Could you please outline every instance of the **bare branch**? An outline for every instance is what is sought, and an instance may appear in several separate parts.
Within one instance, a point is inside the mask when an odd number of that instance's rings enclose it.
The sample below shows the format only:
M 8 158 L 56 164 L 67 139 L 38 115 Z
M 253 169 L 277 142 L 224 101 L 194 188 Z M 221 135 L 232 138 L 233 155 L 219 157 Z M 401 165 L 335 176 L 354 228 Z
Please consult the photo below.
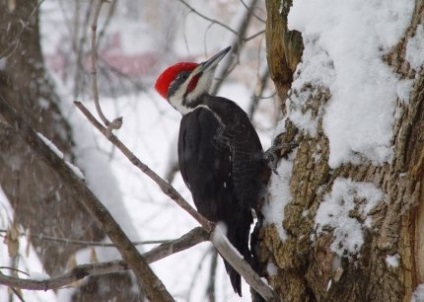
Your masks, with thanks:
M 2 117 L 35 152 L 42 160 L 56 172 L 63 183 L 73 189 L 84 207 L 102 224 L 106 232 L 111 240 L 116 246 L 123 258 L 128 264 L 135 274 L 148 299 L 152 301 L 174 301 L 159 278 L 155 275 L 144 259 L 108 211 L 87 186 L 82 179 L 75 175 L 65 162 L 50 149 L 45 143 L 34 131 L 12 108 L 1 96 L 0 98 L 0 113 Z
M 90 241 L 81 240 L 65 238 L 61 238 L 42 234 L 29 234 L 22 232 L 18 235 L 23 236 L 28 236 L 36 239 L 49 241 L 53 241 L 67 244 L 87 246 L 112 247 L 116 247 L 113 243 L 106 243 Z M 149 240 L 137 241 L 133 241 L 132 244 L 136 245 L 141 245 L 160 244 L 170 242 L 173 240 L 169 239 L 164 239 L 162 240 Z M 4 229 L 0 229 L 0 233 L 5 233 L 8 231 Z M 8 235 L 0 235 L 1 237 L 5 237 Z
M 210 271 L 208 285 L 206 291 L 207 296 L 209 302 L 214 302 L 216 301 L 215 292 L 216 292 L 215 285 L 216 277 L 216 273 L 218 262 L 218 254 L 215 248 L 213 251 L 210 267 Z
M 125 261 L 121 260 L 100 263 L 79 265 L 75 267 L 70 271 L 60 276 L 44 280 L 24 279 L 5 275 L 0 272 L 0 284 L 14 288 L 34 290 L 46 290 L 55 289 L 69 285 L 74 282 L 82 279 L 88 276 L 102 275 L 112 273 L 128 270 L 129 268 Z M 197 227 L 178 239 L 161 245 L 142 255 L 148 263 L 154 262 L 189 248 L 209 239 L 209 234 L 200 227 Z
M 234 38 L 231 43 L 231 49 L 229 53 L 226 57 L 221 64 L 221 67 L 217 70 L 216 75 L 217 80 L 211 92 L 212 95 L 216 94 L 225 79 L 231 72 L 234 68 L 238 59 L 239 55 L 241 51 L 244 46 L 245 39 L 244 38 L 246 34 L 252 15 L 252 10 L 258 1 L 259 0 L 250 0 L 250 3 L 248 5 L 248 9 L 246 13 L 243 17 L 236 30 L 238 34 Z
M 239 36 L 239 32 L 236 30 L 234 30 L 225 24 L 215 19 L 205 16 L 195 9 L 189 4 L 184 0 L 179 0 L 182 4 L 186 6 L 189 10 L 205 20 L 206 20 L 214 24 L 216 24 L 226 29 L 232 33 L 237 36 Z
M 11 287 L 13 288 L 11 288 L 13 292 L 18 298 L 21 302 L 25 302 L 25 301 L 22 296 L 20 292 L 15 288 Z
M 210 233 L 214 229 L 214 224 L 206 219 L 200 214 L 182 197 L 180 193 L 167 182 L 158 175 L 132 153 L 115 135 L 108 133 L 108 129 L 101 125 L 89 111 L 81 102 L 75 101 L 74 103 L 95 127 L 99 131 L 115 146 L 125 155 L 132 164 L 138 168 L 149 177 L 160 187 L 163 192 L 173 200 L 196 220 L 200 223 L 205 230 Z
M 259 16 L 254 12 L 254 8 L 253 6 L 249 7 L 244 1 L 245 0 L 240 0 L 240 1 L 245 8 L 250 11 L 253 16 L 258 20 L 263 23 L 266 23 L 266 20 Z
M 111 122 L 107 119 L 102 110 L 100 104 L 99 99 L 99 95 L 97 79 L 97 23 L 102 6 L 104 2 L 109 2 L 106 0 L 98 0 L 98 3 L 95 9 L 93 20 L 91 27 L 91 73 L 92 89 L 93 97 L 97 113 L 102 121 L 108 128 L 109 134 L 114 129 L 119 129 L 122 124 L 122 117 L 117 118 Z
M 269 78 L 269 71 L 268 66 L 264 66 L 257 76 L 257 81 L 256 86 L 253 93 L 251 97 L 251 101 L 249 110 L 248 114 L 251 119 L 258 105 L 259 100 L 261 97 L 266 86 L 266 84 Z
M 265 30 L 262 30 L 248 37 L 243 39 L 244 42 L 247 42 L 263 34 L 265 34 Z

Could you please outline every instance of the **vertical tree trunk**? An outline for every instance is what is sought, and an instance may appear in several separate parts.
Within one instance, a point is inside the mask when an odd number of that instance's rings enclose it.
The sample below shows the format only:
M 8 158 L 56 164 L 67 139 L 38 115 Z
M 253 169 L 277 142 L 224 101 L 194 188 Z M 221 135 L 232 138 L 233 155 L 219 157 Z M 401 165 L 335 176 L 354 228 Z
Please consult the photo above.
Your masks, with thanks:
M 424 1 L 417 0 L 412 21 L 405 35 L 394 49 L 383 60 L 402 78 L 414 79 L 413 88 L 409 103 L 401 103 L 397 105 L 401 113 L 397 119 L 393 129 L 394 155 L 391 164 L 376 165 L 368 161 L 360 165 L 344 164 L 335 169 L 329 168 L 329 143 L 322 128 L 322 114 L 317 110 L 330 99 L 330 91 L 325 87 L 302 87 L 314 91 L 314 96 L 305 106 L 312 110 L 312 114 L 319 117 L 318 134 L 314 137 L 299 131 L 290 120 L 286 121 L 286 132 L 279 136 L 279 142 L 294 142 L 298 144 L 297 151 L 294 155 L 290 184 L 291 200 L 285 207 L 283 225 L 288 237 L 285 241 L 281 240 L 276 226 L 270 224 L 263 227 L 260 234 L 261 243 L 260 254 L 262 263 L 272 268 L 265 272 L 270 283 L 285 301 L 409 301 L 418 284 L 424 283 L 423 242 L 424 212 L 424 186 L 421 181 L 424 175 L 424 70 L 416 71 L 411 68 L 405 58 L 407 40 L 414 36 L 418 25 L 424 23 Z M 363 232 L 365 241 L 356 257 L 339 257 L 330 249 L 335 237 L 331 229 L 324 233 L 316 232 L 315 219 L 319 206 L 337 183 L 338 177 L 354 181 L 371 183 L 384 192 L 385 200 L 370 212 L 374 227 Z M 290 87 L 292 76 L 302 53 L 297 37 L 298 33 L 287 31 L 287 17 L 292 1 L 267 0 L 267 51 L 271 74 L 284 109 L 287 91 Z M 362 201 L 356 196 L 356 206 L 348 216 L 361 221 L 359 210 Z M 399 265 L 389 263 L 391 258 L 399 261 Z M 280 156 L 286 155 L 286 150 L 282 150 Z
M 0 1 L 0 66 L 0 95 L 37 131 L 52 141 L 64 153 L 67 160 L 73 160 L 71 129 L 61 114 L 58 105 L 60 101 L 46 73 L 40 46 L 39 21 L 39 1 L 35 0 Z M 41 161 L 32 151 L 30 147 L 20 140 L 12 128 L 0 121 L 0 184 L 11 202 L 15 212 L 14 221 L 28 230 L 33 234 L 93 241 L 104 239 L 105 235 L 97 222 L 82 206 L 72 190 L 66 188 L 59 182 L 54 172 Z M 116 297 L 120 301 L 129 301 L 135 297 L 130 289 L 131 281 L 128 274 L 91 279 L 75 299 L 81 301 L 103 301 Z M 64 272 L 70 257 L 81 247 L 58 242 L 33 239 L 32 243 L 36 249 L 46 272 L 53 276 Z

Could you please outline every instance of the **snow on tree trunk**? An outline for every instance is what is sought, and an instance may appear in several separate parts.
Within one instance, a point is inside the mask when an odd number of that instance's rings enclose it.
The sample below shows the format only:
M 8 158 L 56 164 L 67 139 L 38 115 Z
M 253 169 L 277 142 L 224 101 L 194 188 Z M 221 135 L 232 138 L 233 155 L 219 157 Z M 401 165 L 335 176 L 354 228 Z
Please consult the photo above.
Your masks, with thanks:
M 28 0 L 24 1 L 0 1 L 0 41 L 0 96 L 5 100 L 37 131 L 52 141 L 64 154 L 66 160 L 73 161 L 71 131 L 69 126 L 59 110 L 59 99 L 45 71 L 41 52 L 38 19 L 39 0 Z M 78 201 L 78 196 L 64 184 L 59 182 L 56 174 L 35 155 L 30 146 L 21 141 L 13 128 L 0 121 L 0 185 L 12 204 L 15 214 L 14 221 L 35 235 L 93 241 L 105 239 L 105 234 L 97 222 Z M 116 297 L 120 301 L 129 301 L 134 298 L 135 291 L 131 291 L 132 282 L 129 274 L 116 274 L 102 277 L 90 278 L 76 298 L 80 301 L 103 301 Z M 66 271 L 69 260 L 81 246 L 73 245 L 66 245 L 62 242 L 49 241 L 32 238 L 31 242 L 35 248 L 46 272 L 52 276 L 57 275 Z
M 424 187 L 421 182 L 424 172 L 424 55 L 424 2 L 419 0 L 397 1 L 316 1 L 304 0 L 290 1 L 267 0 L 267 50 L 271 76 L 275 83 L 285 117 L 280 123 L 276 143 L 280 148 L 281 159 L 277 171 L 271 178 L 268 199 L 263 208 L 265 219 L 260 234 L 259 252 L 264 274 L 284 301 L 412 301 L 420 301 L 418 287 L 424 280 L 423 234 L 424 220 Z M 295 148 L 283 143 L 296 142 Z

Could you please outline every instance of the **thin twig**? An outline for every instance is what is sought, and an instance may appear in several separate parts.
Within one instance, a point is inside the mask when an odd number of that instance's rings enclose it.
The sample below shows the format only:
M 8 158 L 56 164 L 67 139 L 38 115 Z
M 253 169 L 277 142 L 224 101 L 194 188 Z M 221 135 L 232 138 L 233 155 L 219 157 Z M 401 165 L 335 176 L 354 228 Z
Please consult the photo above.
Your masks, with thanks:
M 182 197 L 180 193 L 145 164 L 134 155 L 115 135 L 108 133 L 107 129 L 99 123 L 96 119 L 82 103 L 78 101 L 73 102 L 98 131 L 99 131 L 114 145 L 127 157 L 130 162 L 159 185 L 162 191 L 173 200 L 196 220 L 200 223 L 205 230 L 210 233 L 214 229 L 214 224 L 206 219 L 200 214 Z
M 102 275 L 124 271 L 129 269 L 129 267 L 124 260 L 116 260 L 107 262 L 80 265 L 76 266 L 70 271 L 62 275 L 48 279 L 38 280 L 27 278 L 24 279 L 5 275 L 0 272 L 0 284 L 14 288 L 33 290 L 47 290 L 60 288 L 82 279 L 88 276 Z M 143 256 L 149 264 L 171 255 L 182 251 L 207 240 L 209 236 L 201 227 L 197 227 L 178 239 L 164 244 L 143 254 Z
M 21 302 L 25 302 L 25 301 L 21 294 L 16 288 L 12 287 L 11 288 L 13 292 L 18 298 Z
M 265 33 L 265 30 L 260 30 L 260 31 L 248 37 L 243 39 L 244 42 L 247 42 Z
M 102 110 L 100 105 L 99 98 L 99 93 L 97 79 L 97 22 L 100 14 L 101 8 L 104 2 L 108 2 L 105 0 L 98 0 L 98 3 L 95 9 L 93 20 L 91 27 L 91 70 L 92 92 L 96 110 L 100 118 L 104 124 L 108 127 L 108 131 L 109 135 L 113 129 L 119 129 L 122 124 L 122 117 L 117 118 L 111 122 L 107 119 Z
M 252 15 L 252 9 L 256 4 L 259 0 L 250 0 L 249 8 L 243 18 L 238 24 L 237 32 L 237 36 L 232 40 L 231 45 L 231 49 L 229 53 L 221 64 L 221 67 L 217 70 L 216 75 L 217 80 L 215 84 L 212 88 L 211 93 L 213 95 L 217 93 L 220 87 L 225 79 L 231 72 L 234 68 L 241 52 L 245 44 L 244 38 L 250 23 Z
M 78 245 L 90 246 L 109 247 L 115 247 L 114 243 L 106 243 L 90 241 L 81 240 L 65 238 L 62 238 L 51 236 L 40 234 L 29 234 L 30 237 L 42 240 L 58 242 L 67 244 Z M 143 245 L 160 244 L 170 242 L 173 240 L 169 239 L 164 239 L 162 240 L 149 240 L 137 241 L 133 241 L 132 244 L 136 245 Z M 7 233 L 7 230 L 3 229 L 0 229 L 0 233 Z M 28 234 L 22 232 L 18 235 L 23 236 L 27 236 Z M 7 237 L 4 235 L 0 235 L 1 237 Z
M 206 16 L 202 14 L 194 8 L 184 0 L 179 0 L 180 2 L 186 6 L 189 10 L 205 20 L 218 25 L 226 29 L 232 33 L 237 36 L 239 36 L 239 32 L 231 28 L 225 24 L 217 20 Z
M 218 263 L 218 254 L 215 248 L 212 252 L 210 268 L 210 271 L 208 285 L 206 290 L 206 294 L 208 298 L 208 302 L 215 302 L 216 300 L 215 294 L 216 290 L 215 291 L 216 274 Z
M 262 23 L 266 23 L 266 20 L 259 16 L 254 12 L 254 7 L 250 7 L 242 0 L 240 0 L 240 1 L 245 8 L 251 12 L 254 17 Z
M 269 78 L 269 71 L 268 66 L 264 66 L 260 71 L 257 76 L 257 81 L 256 86 L 251 96 L 251 101 L 249 110 L 248 114 L 250 118 L 252 118 L 255 111 L 261 98 L 266 85 Z

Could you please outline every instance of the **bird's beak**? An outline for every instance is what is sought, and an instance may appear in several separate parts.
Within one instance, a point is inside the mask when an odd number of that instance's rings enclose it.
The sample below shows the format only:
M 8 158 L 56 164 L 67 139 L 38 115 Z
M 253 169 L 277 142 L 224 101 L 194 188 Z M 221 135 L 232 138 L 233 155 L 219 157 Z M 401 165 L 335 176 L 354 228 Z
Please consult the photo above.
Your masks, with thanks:
M 222 50 L 206 61 L 199 64 L 199 68 L 197 72 L 195 73 L 200 73 L 205 72 L 209 70 L 214 69 L 218 64 L 230 50 L 231 48 L 231 46 L 228 47 Z

